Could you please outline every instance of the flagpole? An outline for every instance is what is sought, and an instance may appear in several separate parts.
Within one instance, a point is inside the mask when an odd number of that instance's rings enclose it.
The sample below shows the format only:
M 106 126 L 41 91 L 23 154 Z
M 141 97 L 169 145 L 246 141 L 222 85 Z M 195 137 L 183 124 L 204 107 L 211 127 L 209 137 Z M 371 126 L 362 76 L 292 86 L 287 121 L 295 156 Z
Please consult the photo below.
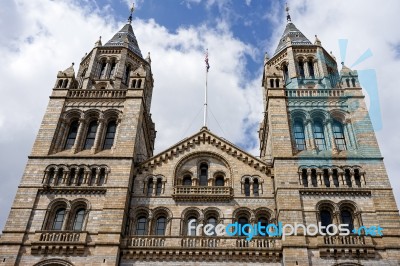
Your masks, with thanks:
M 208 80 L 208 72 L 209 68 L 208 57 L 208 50 L 207 48 L 205 62 L 206 62 L 206 66 L 205 70 L 206 70 L 205 89 L 205 93 L 204 108 L 203 126 L 204 127 L 206 128 L 207 126 L 207 90 L 208 84 L 207 86 Z

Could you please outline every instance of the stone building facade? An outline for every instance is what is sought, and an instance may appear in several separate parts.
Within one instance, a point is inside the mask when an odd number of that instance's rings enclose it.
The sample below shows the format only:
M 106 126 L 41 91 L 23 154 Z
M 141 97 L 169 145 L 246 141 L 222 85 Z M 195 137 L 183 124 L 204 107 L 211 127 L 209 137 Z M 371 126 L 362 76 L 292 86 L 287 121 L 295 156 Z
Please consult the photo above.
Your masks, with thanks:
M 291 265 L 400 265 L 400 218 L 359 83 L 357 73 L 343 65 L 339 71 L 334 56 L 326 52 L 317 37 L 313 44 L 295 27 L 290 18 L 274 55 L 270 58 L 266 55 L 264 63 L 263 90 L 265 115 L 260 125 L 260 157 L 255 157 L 205 128 L 157 155 L 153 155 L 156 132 L 150 113 L 153 85 L 150 55 L 143 57 L 130 23 L 126 24 L 113 38 L 103 45 L 100 39 L 82 60 L 76 75 L 72 66 L 58 73 L 49 103 L 0 241 L 0 265 Z M 249 242 L 245 236 L 208 236 L 204 231 L 188 229 L 188 224 L 202 225 L 236 224 L 296 224 L 346 225 L 348 229 L 376 226 L 383 227 L 383 235 L 351 234 L 344 236 L 324 232 L 308 236 L 301 228 L 296 236 L 254 236 Z

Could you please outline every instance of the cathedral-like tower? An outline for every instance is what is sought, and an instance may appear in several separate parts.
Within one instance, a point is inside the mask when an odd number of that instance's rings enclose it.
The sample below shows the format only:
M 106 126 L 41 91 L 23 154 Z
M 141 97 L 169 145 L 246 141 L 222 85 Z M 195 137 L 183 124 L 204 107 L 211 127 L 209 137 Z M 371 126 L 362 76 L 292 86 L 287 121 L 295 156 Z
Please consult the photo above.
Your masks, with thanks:
M 0 260 L 7 265 L 47 265 L 46 263 L 53 265 L 114 265 L 118 263 L 122 238 L 125 227 L 135 165 L 153 155 L 155 131 L 150 112 L 153 84 L 150 56 L 143 58 L 130 22 L 131 20 L 104 45 L 99 39 L 92 50 L 83 57 L 76 76 L 73 66 L 58 73 L 48 106 L 30 156 L 0 242 Z
M 292 22 L 288 13 L 288 22 L 275 52 L 270 59 L 266 54 L 264 63 L 263 90 L 265 115 L 260 127 L 260 156 L 264 160 L 272 163 L 276 206 L 276 219 L 284 224 L 291 223 L 316 224 L 320 221 L 323 225 L 336 224 L 349 224 L 350 229 L 362 227 L 379 226 L 383 228 L 383 236 L 358 235 L 354 234 L 344 237 L 339 236 L 289 237 L 284 242 L 283 257 L 287 265 L 342 265 L 334 263 L 349 262 L 343 265 L 398 265 L 400 261 L 400 221 L 397 207 L 365 102 L 356 71 L 351 70 L 342 63 L 341 70 L 337 67 L 336 58 L 322 47 L 321 42 L 316 35 L 314 43 L 310 42 Z
M 131 25 L 131 20 L 104 45 L 98 40 L 91 52 L 83 57 L 76 77 L 73 66 L 58 73 L 49 103 L 0 241 L 0 265 L 65 265 L 172 265 L 286 265 L 400 265 L 400 218 L 362 93 L 357 73 L 344 65 L 338 70 L 335 57 L 324 50 L 318 37 L 312 44 L 295 26 L 288 15 L 288 23 L 274 55 L 265 57 L 262 83 L 265 115 L 260 127 L 260 157 L 253 156 L 226 140 L 217 136 L 205 127 L 159 154 L 153 155 L 155 130 L 150 113 L 153 84 L 150 56 L 143 58 Z M 298 234 L 284 237 L 280 235 L 220 235 L 218 228 L 234 224 L 242 226 L 283 226 L 301 224 L 305 227 L 318 223 L 331 229 L 310 233 L 299 227 Z M 331 230 L 341 224 L 352 233 L 342 236 Z M 359 235 L 357 228 L 369 228 Z M 245 229 L 241 234 L 249 234 L 251 229 Z

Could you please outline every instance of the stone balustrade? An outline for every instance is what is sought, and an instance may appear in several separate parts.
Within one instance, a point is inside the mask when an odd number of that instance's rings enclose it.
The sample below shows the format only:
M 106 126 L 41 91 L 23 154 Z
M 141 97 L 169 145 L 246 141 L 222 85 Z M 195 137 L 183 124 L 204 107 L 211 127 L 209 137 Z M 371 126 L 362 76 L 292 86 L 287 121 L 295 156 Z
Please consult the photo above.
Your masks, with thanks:
M 34 235 L 32 240 L 31 245 L 32 254 L 68 254 L 66 255 L 75 254 L 83 254 L 87 243 L 87 232 L 69 231 L 36 231 Z
M 175 186 L 174 189 L 173 198 L 178 201 L 230 201 L 233 197 L 233 190 L 231 187 L 217 186 Z
M 285 91 L 287 97 L 292 97 L 290 98 L 297 97 L 342 97 L 346 96 L 345 94 L 345 90 L 339 89 L 332 89 L 328 90 L 322 89 L 300 89 L 292 90 L 294 89 L 289 89 Z
M 93 89 L 95 90 L 88 90 L 76 89 L 74 90 L 69 90 L 68 93 L 67 97 L 72 98 L 114 98 L 112 99 L 119 98 L 125 98 L 126 96 L 126 90 L 104 90 L 106 89 L 99 90 Z
M 280 239 L 265 237 L 256 237 L 249 241 L 247 241 L 244 236 L 240 238 L 234 237 L 209 237 L 203 236 L 195 237 L 185 236 L 181 237 L 165 236 L 133 236 L 125 240 L 126 242 L 127 248 L 167 248 L 192 248 L 207 249 L 211 248 L 228 249 L 262 249 L 260 250 L 269 249 L 281 249 Z

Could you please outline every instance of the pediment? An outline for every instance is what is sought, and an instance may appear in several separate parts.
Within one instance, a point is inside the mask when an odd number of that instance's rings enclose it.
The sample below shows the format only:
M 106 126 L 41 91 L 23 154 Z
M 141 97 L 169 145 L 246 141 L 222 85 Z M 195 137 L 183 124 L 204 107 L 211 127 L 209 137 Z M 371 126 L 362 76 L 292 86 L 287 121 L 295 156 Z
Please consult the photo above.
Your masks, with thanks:
M 227 155 L 235 158 L 239 161 L 244 163 L 253 168 L 261 172 L 266 174 L 270 173 L 271 165 L 252 155 L 244 151 L 230 142 L 214 134 L 206 128 L 202 128 L 199 132 L 181 141 L 162 152 L 139 164 L 138 167 L 140 171 L 147 171 L 166 163 L 177 156 L 182 155 L 189 149 L 200 146 L 204 146 L 206 152 L 208 146 L 212 146 L 218 149 Z

